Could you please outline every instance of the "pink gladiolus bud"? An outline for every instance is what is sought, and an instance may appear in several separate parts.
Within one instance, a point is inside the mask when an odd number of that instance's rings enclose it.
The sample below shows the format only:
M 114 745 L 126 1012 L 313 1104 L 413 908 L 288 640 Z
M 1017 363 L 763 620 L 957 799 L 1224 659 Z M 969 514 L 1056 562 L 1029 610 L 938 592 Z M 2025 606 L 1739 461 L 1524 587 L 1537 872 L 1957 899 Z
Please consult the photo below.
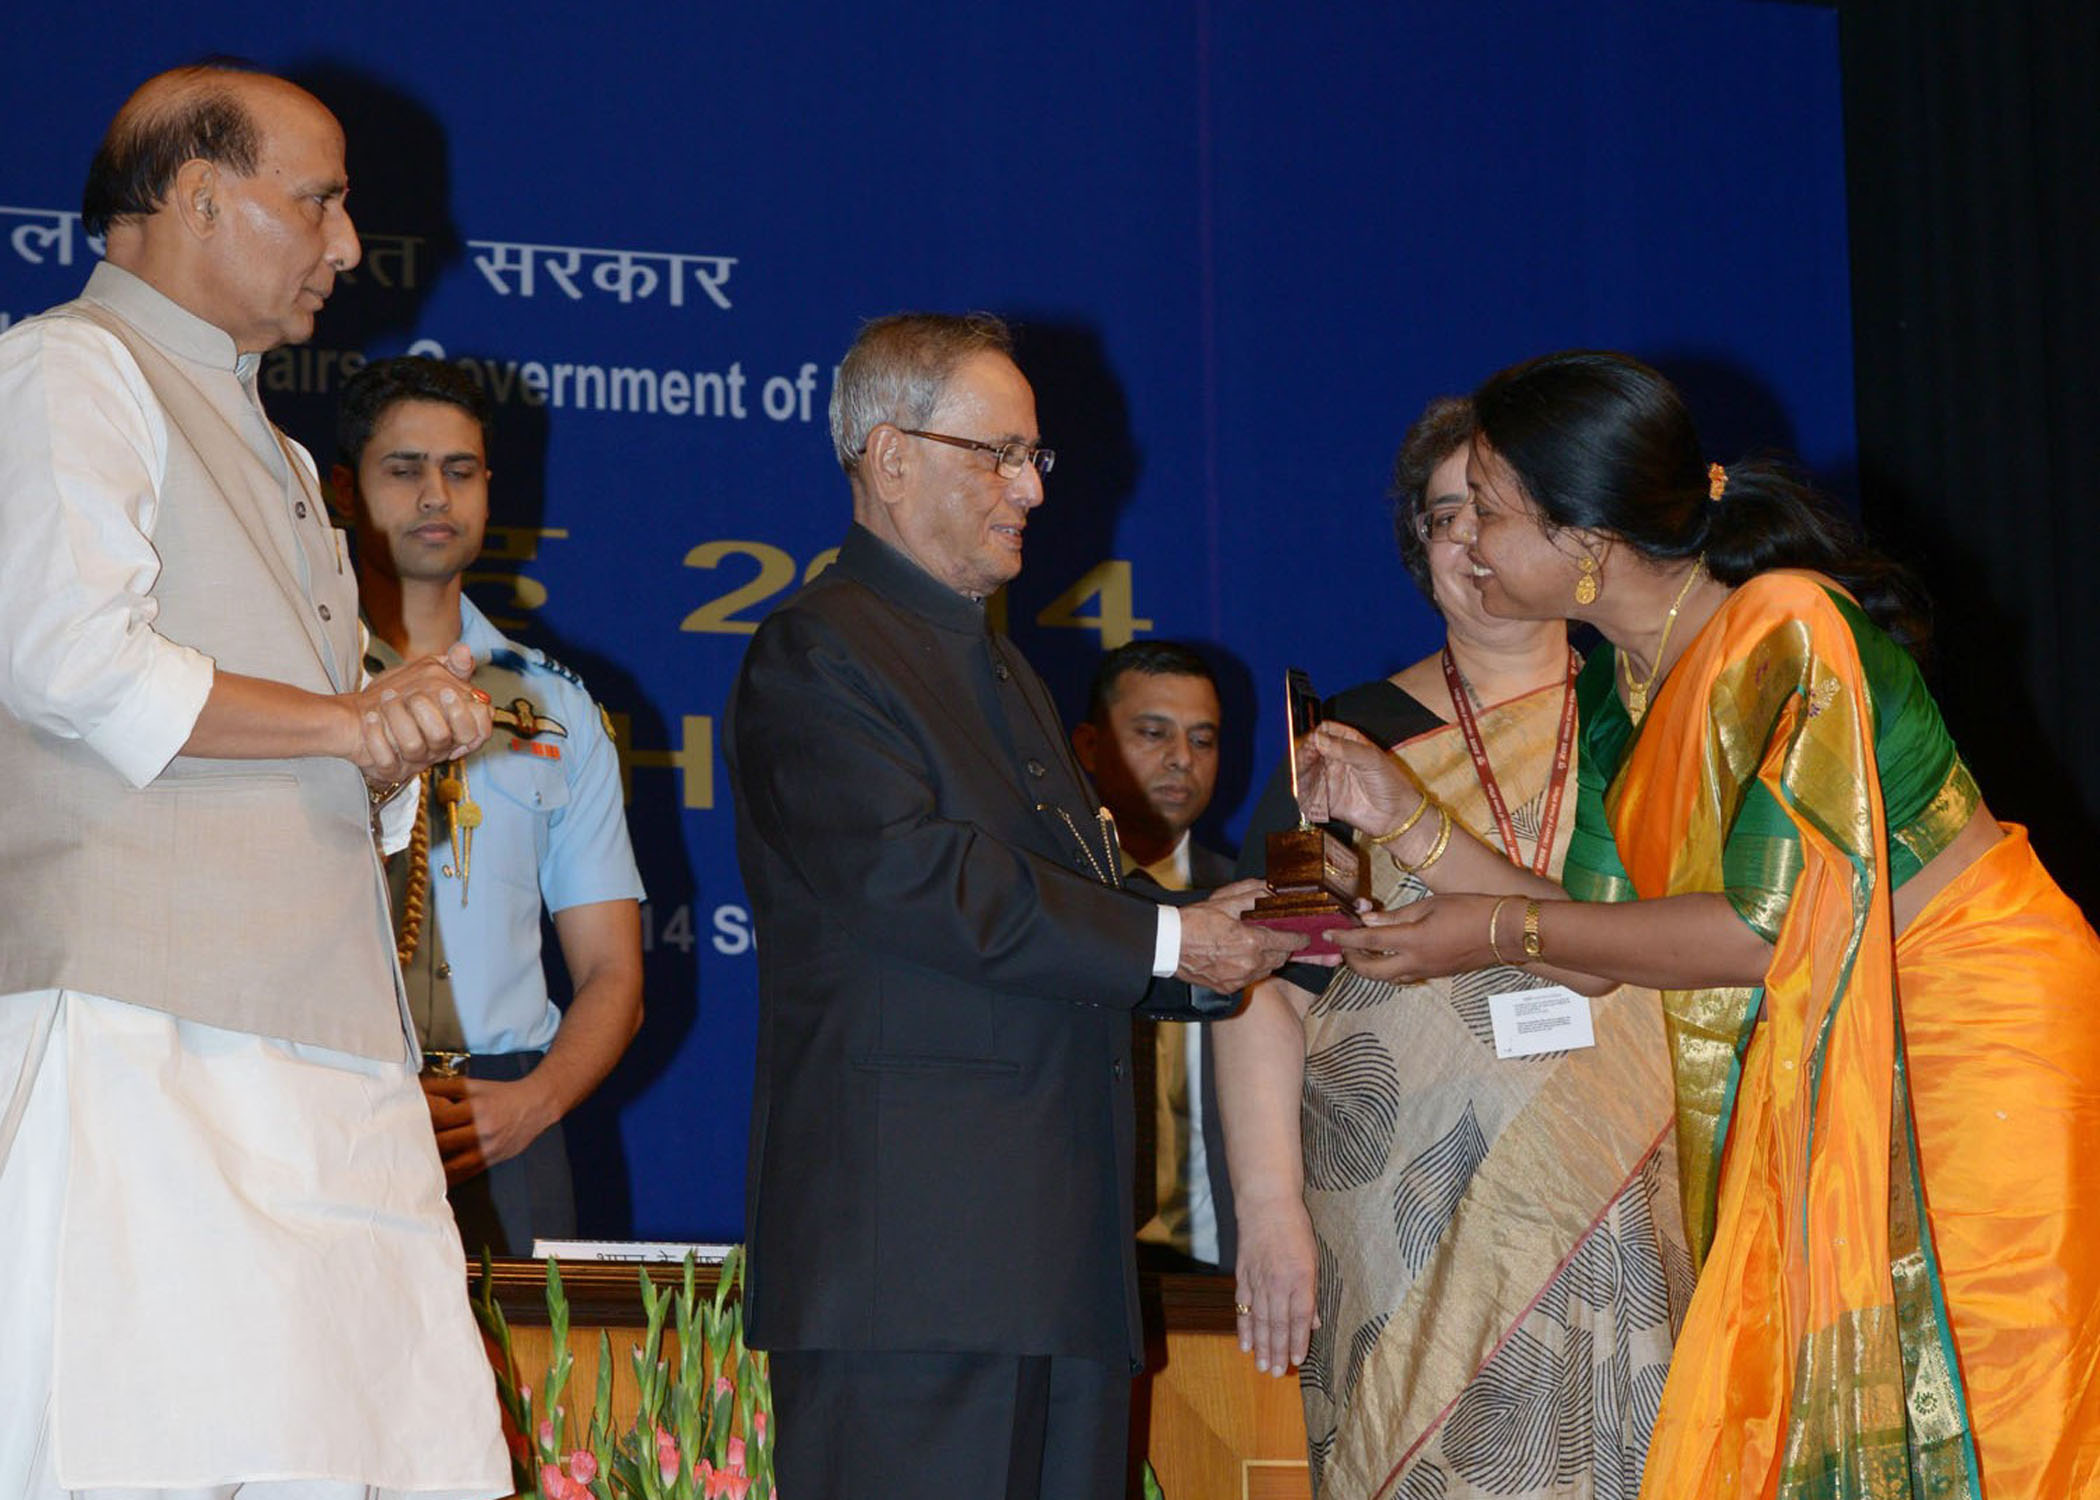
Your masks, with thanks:
M 768 1415 L 763 1409 L 752 1413 L 752 1424 L 755 1441 L 761 1446 L 765 1445 L 768 1426 Z
M 591 1493 L 586 1487 L 562 1472 L 558 1466 L 552 1463 L 544 1463 L 541 1469 L 541 1488 L 548 1500 L 593 1500 Z
M 675 1439 L 659 1426 L 655 1432 L 657 1455 L 661 1478 L 666 1485 L 673 1483 L 680 1469 L 680 1459 Z
M 538 1437 L 540 1446 L 543 1452 L 553 1450 L 555 1443 L 555 1435 L 553 1421 L 550 1417 L 540 1422 L 538 1428 Z
M 740 1473 L 723 1475 L 722 1496 L 727 1500 L 744 1500 L 752 1482 L 750 1476 Z
M 717 1375 L 714 1385 L 714 1392 L 718 1397 L 732 1395 L 734 1391 L 734 1384 L 728 1375 Z
M 696 1482 L 702 1486 L 704 1494 L 712 1494 L 716 1472 L 708 1459 L 703 1457 L 694 1465 L 694 1477 Z
M 746 1463 L 746 1445 L 741 1437 L 733 1435 L 728 1440 L 726 1448 L 726 1461 L 732 1471 L 740 1472 L 744 1470 Z
M 572 1477 L 581 1483 L 587 1485 L 594 1480 L 598 1472 L 598 1463 L 594 1454 L 588 1449 L 577 1449 L 570 1455 L 567 1466 Z

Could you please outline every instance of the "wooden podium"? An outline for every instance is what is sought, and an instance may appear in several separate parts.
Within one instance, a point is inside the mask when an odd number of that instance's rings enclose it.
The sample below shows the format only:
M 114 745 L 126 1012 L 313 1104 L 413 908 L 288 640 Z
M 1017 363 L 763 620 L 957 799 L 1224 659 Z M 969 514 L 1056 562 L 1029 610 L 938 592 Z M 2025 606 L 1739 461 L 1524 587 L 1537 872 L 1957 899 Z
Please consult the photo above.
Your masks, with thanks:
M 1237 1346 L 1231 1276 L 1142 1273 L 1140 1280 L 1148 1337 L 1148 1372 L 1133 1388 L 1133 1454 L 1148 1455 L 1169 1500 L 1297 1500 L 1310 1494 L 1298 1380 L 1261 1375 Z M 636 1399 L 628 1351 L 635 1347 L 644 1321 L 635 1264 L 565 1261 L 559 1264 L 570 1310 L 571 1392 L 588 1394 L 596 1384 L 600 1330 L 609 1333 L 614 1363 L 613 1405 L 616 1419 L 631 1418 Z M 526 1379 L 536 1383 L 552 1352 L 546 1314 L 544 1266 L 535 1260 L 497 1260 L 493 1266 L 493 1293 L 513 1331 L 514 1350 Z M 646 1267 L 659 1288 L 672 1289 L 682 1278 L 681 1266 L 659 1262 Z M 712 1290 L 715 1268 L 699 1267 L 700 1285 Z M 479 1296 L 478 1268 L 470 1277 L 470 1290 Z M 665 1332 L 666 1349 L 675 1347 L 675 1335 Z
M 1140 1273 L 1149 1372 L 1134 1387 L 1132 1451 L 1149 1457 L 1168 1500 L 1311 1500 L 1303 1410 L 1296 1372 L 1278 1378 L 1258 1373 L 1252 1355 L 1239 1350 L 1233 1305 L 1234 1279 L 1229 1275 Z

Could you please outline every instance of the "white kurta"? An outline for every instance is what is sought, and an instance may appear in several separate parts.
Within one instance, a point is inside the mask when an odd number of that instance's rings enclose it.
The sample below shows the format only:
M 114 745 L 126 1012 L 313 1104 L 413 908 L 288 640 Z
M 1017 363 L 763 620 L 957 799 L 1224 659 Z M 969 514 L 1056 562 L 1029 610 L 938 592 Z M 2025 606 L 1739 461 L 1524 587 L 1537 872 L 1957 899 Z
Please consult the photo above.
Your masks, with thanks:
M 103 1489 L 202 1490 L 250 1480 L 243 1495 L 345 1497 L 417 1491 L 466 1497 L 510 1492 L 490 1374 L 463 1290 L 465 1269 L 421 1092 L 408 1068 L 218 1029 L 94 996 L 48 992 L 0 998 L 0 1365 L 0 1494 L 42 1497 Z

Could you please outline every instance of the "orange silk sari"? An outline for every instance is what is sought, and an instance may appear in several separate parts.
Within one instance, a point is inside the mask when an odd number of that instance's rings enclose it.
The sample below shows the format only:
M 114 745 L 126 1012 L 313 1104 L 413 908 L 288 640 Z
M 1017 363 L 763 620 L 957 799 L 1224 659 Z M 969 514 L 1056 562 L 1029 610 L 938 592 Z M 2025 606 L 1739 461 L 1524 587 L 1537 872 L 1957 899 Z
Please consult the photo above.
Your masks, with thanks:
M 1851 627 L 1813 574 L 1766 574 L 1738 588 L 1673 670 L 1606 792 L 1606 810 L 1625 871 L 1641 898 L 1722 890 L 1722 853 L 1745 787 L 1761 781 L 1796 829 L 1802 861 L 1762 989 L 1665 992 L 1687 1230 L 1703 1265 L 1665 1390 L 1641 1494 L 1647 1500 L 1721 1496 L 1861 1500 L 2100 1495 L 2100 1133 L 2100 940 L 2043 871 L 2017 827 L 1939 894 L 1899 938 L 1892 929 L 1887 823 L 1875 759 L 1876 718 Z

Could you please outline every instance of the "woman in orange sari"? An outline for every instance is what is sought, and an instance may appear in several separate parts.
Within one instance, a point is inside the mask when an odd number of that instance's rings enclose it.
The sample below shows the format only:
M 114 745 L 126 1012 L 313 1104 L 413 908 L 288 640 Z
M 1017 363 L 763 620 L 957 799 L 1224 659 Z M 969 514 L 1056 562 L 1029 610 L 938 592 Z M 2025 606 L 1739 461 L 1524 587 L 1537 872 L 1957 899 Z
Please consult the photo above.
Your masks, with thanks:
M 1622 981 L 1659 988 L 1671 1050 L 1685 1224 L 1701 1271 L 1661 1402 L 1642 1496 L 2016 1497 L 2100 1494 L 2100 1176 L 2089 1154 L 2100 1135 L 2100 939 L 2037 863 L 2023 830 L 1991 819 L 1904 647 L 1923 643 L 1922 609 L 1902 570 L 1866 550 L 1839 517 L 1773 465 L 1708 466 L 1681 398 L 1659 374 L 1622 355 L 1572 352 L 1505 370 L 1477 392 L 1469 510 L 1457 528 L 1488 614 L 1587 621 L 1604 637 L 1580 681 L 1582 788 L 1561 890 L 1467 838 L 1381 753 L 1345 730 L 1323 726 L 1305 757 L 1306 809 L 1377 835 L 1438 894 L 1335 937 L 1353 969 L 1388 981 L 1454 972 L 1509 958 L 1585 994 Z

